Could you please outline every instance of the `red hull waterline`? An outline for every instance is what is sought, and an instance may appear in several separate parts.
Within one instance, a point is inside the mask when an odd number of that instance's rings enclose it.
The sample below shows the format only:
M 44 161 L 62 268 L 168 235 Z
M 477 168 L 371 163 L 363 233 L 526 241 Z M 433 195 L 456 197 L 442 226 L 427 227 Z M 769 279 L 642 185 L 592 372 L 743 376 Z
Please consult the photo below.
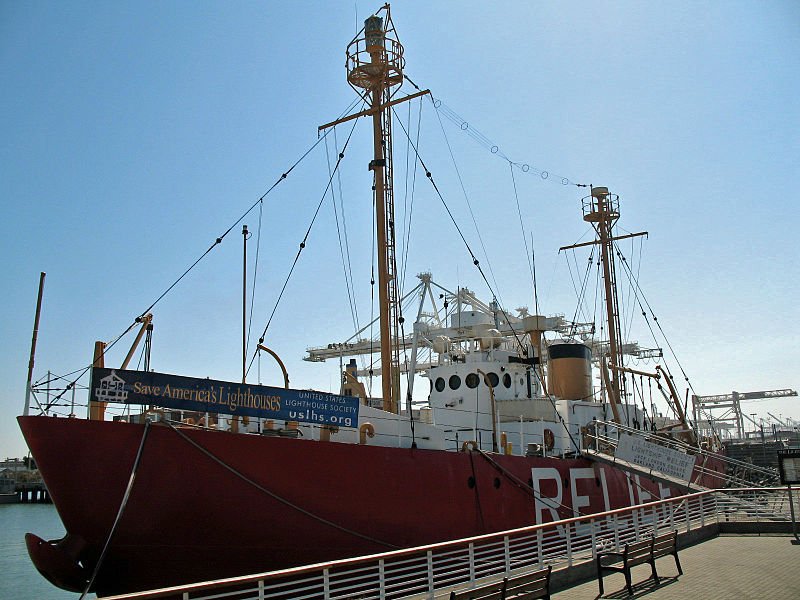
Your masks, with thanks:
M 180 431 L 218 460 L 211 458 L 168 426 L 151 426 L 129 500 L 96 579 L 95 592 L 106 595 L 265 571 L 471 536 L 625 506 L 681 492 L 649 481 L 587 460 L 491 455 L 495 465 L 479 453 L 392 448 L 188 429 Z M 144 431 L 144 425 L 35 416 L 17 419 L 68 534 L 57 545 L 29 535 L 28 548 L 37 567 L 54 585 L 74 590 L 85 586 L 117 515 Z M 557 510 L 535 497 L 533 489 L 542 497 L 554 498 L 563 506 Z

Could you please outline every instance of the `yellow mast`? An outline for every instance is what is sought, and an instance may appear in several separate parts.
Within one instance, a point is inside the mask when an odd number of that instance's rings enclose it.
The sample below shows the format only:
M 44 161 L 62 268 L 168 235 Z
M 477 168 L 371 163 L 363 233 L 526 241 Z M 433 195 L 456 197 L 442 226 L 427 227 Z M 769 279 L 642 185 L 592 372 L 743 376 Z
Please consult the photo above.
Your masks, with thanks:
M 398 301 L 393 192 L 391 127 L 391 105 L 392 87 L 402 83 L 403 48 L 395 36 L 388 3 L 381 10 L 385 11 L 385 19 L 375 14 L 366 19 L 362 38 L 356 37 L 347 48 L 348 82 L 369 101 L 373 125 L 373 143 L 374 157 L 368 166 L 374 173 L 374 195 L 377 237 L 379 315 L 383 409 L 397 413 L 399 396 L 399 331 L 400 319 Z
M 625 396 L 624 381 L 621 385 L 619 373 L 624 370 L 621 352 L 621 331 L 614 258 L 614 241 L 648 234 L 643 232 L 615 237 L 612 228 L 619 218 L 619 197 L 615 194 L 610 194 L 607 187 L 592 187 L 590 196 L 583 199 L 584 220 L 591 223 L 597 234 L 597 240 L 559 248 L 565 250 L 590 245 L 600 245 L 605 293 L 606 318 L 609 341 L 608 365 L 601 362 L 601 372 L 606 390 L 607 399 L 611 405 L 615 421 L 619 422 L 618 405 L 623 402 Z
M 368 109 L 320 126 L 321 130 L 370 114 L 373 122 L 373 157 L 368 166 L 374 174 L 374 193 L 378 263 L 378 282 L 381 366 L 383 405 L 384 411 L 398 412 L 400 389 L 399 349 L 402 318 L 400 314 L 395 251 L 395 221 L 393 191 L 391 123 L 391 107 L 429 93 L 425 90 L 397 99 L 391 99 L 402 83 L 404 66 L 403 47 L 397 37 L 391 18 L 389 4 L 385 4 L 378 12 L 385 12 L 385 17 L 373 15 L 366 19 L 364 29 L 348 44 L 346 64 L 348 82 L 369 105 Z
M 618 368 L 623 366 L 619 348 L 620 323 L 613 248 L 613 239 L 611 231 L 614 224 L 619 218 L 618 203 L 618 197 L 609 193 L 608 189 L 604 187 L 595 187 L 591 189 L 592 209 L 583 219 L 592 223 L 597 231 L 601 254 L 605 292 L 606 313 L 609 342 L 609 363 L 611 370 L 611 388 L 610 393 L 614 399 L 615 403 L 621 403 L 623 399 L 621 395 L 620 380 Z

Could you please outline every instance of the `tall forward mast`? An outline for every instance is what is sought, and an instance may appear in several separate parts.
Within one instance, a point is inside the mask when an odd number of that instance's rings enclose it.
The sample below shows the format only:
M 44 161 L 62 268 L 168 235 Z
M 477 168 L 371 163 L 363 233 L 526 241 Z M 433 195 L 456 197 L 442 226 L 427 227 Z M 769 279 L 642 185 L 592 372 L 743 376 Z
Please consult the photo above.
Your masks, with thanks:
M 346 64 L 348 82 L 369 105 L 369 109 L 319 127 L 323 129 L 362 116 L 372 116 L 374 157 L 368 165 L 374 176 L 373 183 L 377 236 L 378 279 L 381 367 L 383 406 L 386 411 L 397 412 L 400 393 L 399 344 L 402 318 L 400 314 L 397 275 L 392 165 L 391 106 L 424 95 L 428 90 L 392 100 L 403 80 L 403 48 L 398 39 L 392 22 L 388 3 L 378 12 L 385 12 L 385 17 L 373 15 L 366 19 L 363 30 L 348 44 Z

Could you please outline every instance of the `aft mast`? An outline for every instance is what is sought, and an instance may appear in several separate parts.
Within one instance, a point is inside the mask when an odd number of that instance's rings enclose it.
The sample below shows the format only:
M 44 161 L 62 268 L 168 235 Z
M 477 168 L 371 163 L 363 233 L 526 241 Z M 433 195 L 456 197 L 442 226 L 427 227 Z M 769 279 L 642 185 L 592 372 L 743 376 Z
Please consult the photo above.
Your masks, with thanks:
M 619 307 L 617 291 L 612 230 L 613 226 L 619 218 L 619 199 L 617 195 L 609 193 L 607 187 L 592 187 L 588 211 L 585 206 L 584 220 L 591 223 L 597 232 L 601 255 L 605 293 L 606 314 L 609 343 L 609 353 L 608 366 L 610 370 L 611 388 L 609 392 L 615 404 L 621 403 L 622 399 L 619 372 L 618 368 L 622 367 L 622 357 L 619 351 L 621 329 L 619 315 Z
M 597 235 L 597 239 L 593 241 L 560 248 L 564 250 L 590 245 L 598 245 L 600 249 L 600 256 L 603 270 L 607 331 L 609 342 L 609 350 L 606 364 L 600 364 L 606 386 L 606 396 L 611 406 L 615 421 L 619 422 L 618 405 L 623 402 L 626 395 L 624 381 L 620 381 L 620 372 L 625 370 L 622 359 L 620 314 L 617 290 L 614 253 L 614 241 L 648 234 L 644 232 L 614 237 L 613 228 L 620 216 L 618 195 L 610 193 L 607 187 L 592 187 L 590 195 L 583 199 L 584 220 L 591 223 Z

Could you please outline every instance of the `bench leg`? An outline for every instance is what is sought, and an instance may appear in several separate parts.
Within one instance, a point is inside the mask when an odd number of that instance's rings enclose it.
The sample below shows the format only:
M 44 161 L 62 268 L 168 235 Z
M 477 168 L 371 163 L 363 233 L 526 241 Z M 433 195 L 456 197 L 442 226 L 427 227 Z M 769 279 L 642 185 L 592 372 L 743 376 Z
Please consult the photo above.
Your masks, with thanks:
M 603 575 L 601 563 L 599 556 L 596 560 L 597 566 L 597 572 L 599 587 L 599 591 L 601 597 L 604 594 Z
M 679 575 L 682 575 L 683 573 L 680 562 L 679 561 L 677 550 L 676 550 L 674 554 L 674 556 Z
M 655 559 L 652 559 L 651 563 L 652 575 L 653 578 L 656 584 L 656 585 L 660 585 L 660 580 L 658 576 L 655 563 Z
M 626 586 L 630 596 L 633 594 L 632 585 L 632 581 L 631 568 L 625 568 L 624 570 L 624 574 L 626 581 Z

